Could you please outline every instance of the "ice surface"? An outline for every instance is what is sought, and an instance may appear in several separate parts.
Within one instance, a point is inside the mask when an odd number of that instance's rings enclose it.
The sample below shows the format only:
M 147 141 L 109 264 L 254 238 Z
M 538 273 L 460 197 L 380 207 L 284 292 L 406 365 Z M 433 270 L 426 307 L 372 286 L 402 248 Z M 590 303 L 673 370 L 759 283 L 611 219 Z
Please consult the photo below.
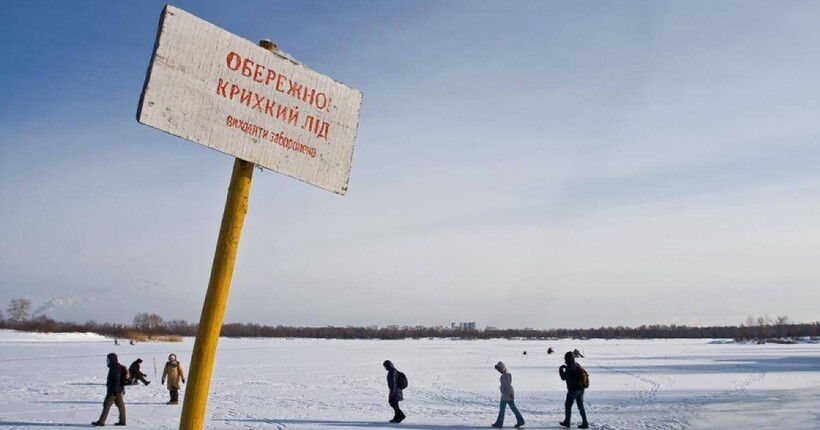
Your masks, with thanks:
M 546 341 L 502 340 L 476 341 L 446 340 L 378 341 L 374 340 L 222 339 L 219 345 L 206 418 L 206 429 L 365 429 L 397 427 L 411 429 L 487 429 L 498 411 L 498 374 L 492 367 L 499 360 L 505 361 L 513 375 L 517 403 L 527 422 L 526 428 L 556 428 L 562 418 L 565 387 L 556 373 L 566 351 L 578 348 L 587 356 L 579 360 L 590 372 L 591 386 L 585 396 L 592 429 L 686 429 L 766 428 L 820 429 L 820 344 L 754 345 L 712 343 L 708 340 L 568 340 Z M 126 366 L 139 357 L 152 385 L 127 387 L 128 428 L 153 429 L 177 429 L 182 406 L 165 406 L 169 394 L 154 375 L 154 360 L 159 373 L 169 353 L 176 353 L 187 371 L 193 339 L 178 343 L 113 344 L 113 340 L 93 335 L 47 335 L 0 331 L 0 429 L 52 429 L 86 427 L 98 417 L 105 392 L 105 354 L 115 351 Z M 386 423 L 393 416 L 387 402 L 384 370 L 381 362 L 390 358 L 410 379 L 402 406 L 409 418 L 399 425 Z M 117 412 L 113 407 L 108 424 L 116 422 Z M 506 427 L 515 423 L 508 411 Z M 556 354 L 546 355 L 549 346 L 555 347 Z M 574 409 L 573 422 L 581 421 Z

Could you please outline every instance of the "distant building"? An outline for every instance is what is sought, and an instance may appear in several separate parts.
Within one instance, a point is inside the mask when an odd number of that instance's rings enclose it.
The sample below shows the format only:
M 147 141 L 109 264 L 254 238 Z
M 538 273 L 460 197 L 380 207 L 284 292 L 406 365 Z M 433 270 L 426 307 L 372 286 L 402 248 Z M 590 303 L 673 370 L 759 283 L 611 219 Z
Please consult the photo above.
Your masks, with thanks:
M 476 322 L 461 322 L 457 323 L 452 321 L 451 326 L 451 330 L 456 331 L 456 330 L 467 331 L 476 331 Z

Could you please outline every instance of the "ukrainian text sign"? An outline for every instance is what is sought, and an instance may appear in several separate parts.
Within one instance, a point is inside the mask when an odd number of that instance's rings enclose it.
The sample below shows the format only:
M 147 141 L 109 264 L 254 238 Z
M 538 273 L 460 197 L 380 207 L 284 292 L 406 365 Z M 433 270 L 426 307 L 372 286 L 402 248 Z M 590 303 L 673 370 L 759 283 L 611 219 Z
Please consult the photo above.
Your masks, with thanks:
M 340 194 L 346 193 L 362 98 L 360 91 L 318 73 L 282 55 L 269 51 L 175 7 L 168 5 L 163 11 L 156 43 L 137 113 L 137 120 L 141 123 Z

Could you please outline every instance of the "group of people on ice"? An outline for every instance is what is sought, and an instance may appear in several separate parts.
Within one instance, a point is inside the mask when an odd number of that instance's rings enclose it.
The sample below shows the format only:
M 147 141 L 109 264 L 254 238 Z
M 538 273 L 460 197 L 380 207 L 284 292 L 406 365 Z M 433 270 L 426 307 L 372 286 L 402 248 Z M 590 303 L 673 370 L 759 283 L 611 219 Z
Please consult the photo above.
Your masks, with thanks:
M 126 385 L 135 385 L 142 381 L 146 386 L 152 382 L 145 379 L 147 375 L 141 371 L 140 367 L 143 360 L 139 358 L 133 362 L 128 369 L 120 363 L 117 354 L 111 353 L 106 356 L 108 371 L 106 382 L 106 394 L 103 404 L 103 409 L 98 420 L 90 423 L 94 426 L 104 426 L 111 406 L 116 404 L 119 414 L 119 420 L 113 425 L 126 426 L 126 410 L 123 398 Z M 170 354 L 164 368 L 161 379 L 162 384 L 167 382 L 170 398 L 167 404 L 178 404 L 180 383 L 185 383 L 184 371 L 175 354 Z
M 111 353 L 106 356 L 108 371 L 106 382 L 107 390 L 100 418 L 90 424 L 94 426 L 104 426 L 111 406 L 116 404 L 119 414 L 119 419 L 114 425 L 119 426 L 126 426 L 126 410 L 123 398 L 126 385 L 135 385 L 142 381 L 145 385 L 150 384 L 140 367 L 143 359 L 138 358 L 127 368 L 119 363 L 117 354 Z M 585 370 L 574 359 L 579 355 L 577 351 L 568 351 L 564 357 L 566 363 L 559 367 L 559 377 L 566 382 L 567 390 L 565 405 L 565 419 L 558 424 L 569 429 L 572 404 L 577 404 L 582 420 L 578 428 L 584 429 L 589 428 L 583 401 L 584 391 L 588 384 L 588 377 Z M 512 376 L 503 362 L 499 361 L 494 367 L 500 374 L 500 390 L 501 394 L 498 417 L 491 427 L 498 428 L 503 426 L 507 405 L 513 413 L 516 419 L 515 428 L 524 427 L 525 421 L 515 404 Z M 401 423 L 406 417 L 399 404 L 403 399 L 403 389 L 407 388 L 407 377 L 389 360 L 384 360 L 383 365 L 387 372 L 388 402 L 394 411 L 394 417 L 388 422 Z M 170 354 L 164 368 L 161 379 L 162 384 L 166 383 L 171 399 L 166 403 L 172 406 L 179 403 L 180 382 L 185 383 L 184 371 L 175 354 Z
M 584 405 L 584 392 L 588 385 L 588 376 L 585 369 L 576 362 L 576 357 L 581 356 L 577 350 L 567 352 L 564 357 L 565 363 L 559 367 L 559 377 L 566 382 L 567 392 L 565 403 L 565 419 L 558 423 L 563 427 L 570 428 L 571 411 L 573 404 L 577 404 L 582 420 L 577 428 L 584 429 L 589 428 Z M 515 404 L 514 399 L 514 390 L 512 384 L 512 375 L 503 362 L 499 361 L 494 367 L 500 374 L 500 390 L 501 394 L 499 412 L 496 420 L 490 427 L 497 428 L 503 427 L 506 409 L 508 405 L 517 420 L 514 427 L 519 428 L 525 426 L 525 420 Z M 403 400 L 403 390 L 407 385 L 407 378 L 402 372 L 398 371 L 389 359 L 382 364 L 387 371 L 387 383 L 389 391 L 388 402 L 394 411 L 394 417 L 388 422 L 395 423 L 401 422 L 407 417 L 399 407 L 399 402 Z

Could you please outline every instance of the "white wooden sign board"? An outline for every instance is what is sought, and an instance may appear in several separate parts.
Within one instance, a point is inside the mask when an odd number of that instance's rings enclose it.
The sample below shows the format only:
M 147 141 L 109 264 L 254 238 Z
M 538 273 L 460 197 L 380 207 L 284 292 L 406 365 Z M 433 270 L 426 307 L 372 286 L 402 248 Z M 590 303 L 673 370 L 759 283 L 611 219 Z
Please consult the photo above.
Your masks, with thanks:
M 271 52 L 169 4 L 161 15 L 157 39 L 137 112 L 137 120 L 141 123 L 342 195 L 347 191 L 350 169 L 362 99 L 360 91 L 318 73 L 280 54 Z

